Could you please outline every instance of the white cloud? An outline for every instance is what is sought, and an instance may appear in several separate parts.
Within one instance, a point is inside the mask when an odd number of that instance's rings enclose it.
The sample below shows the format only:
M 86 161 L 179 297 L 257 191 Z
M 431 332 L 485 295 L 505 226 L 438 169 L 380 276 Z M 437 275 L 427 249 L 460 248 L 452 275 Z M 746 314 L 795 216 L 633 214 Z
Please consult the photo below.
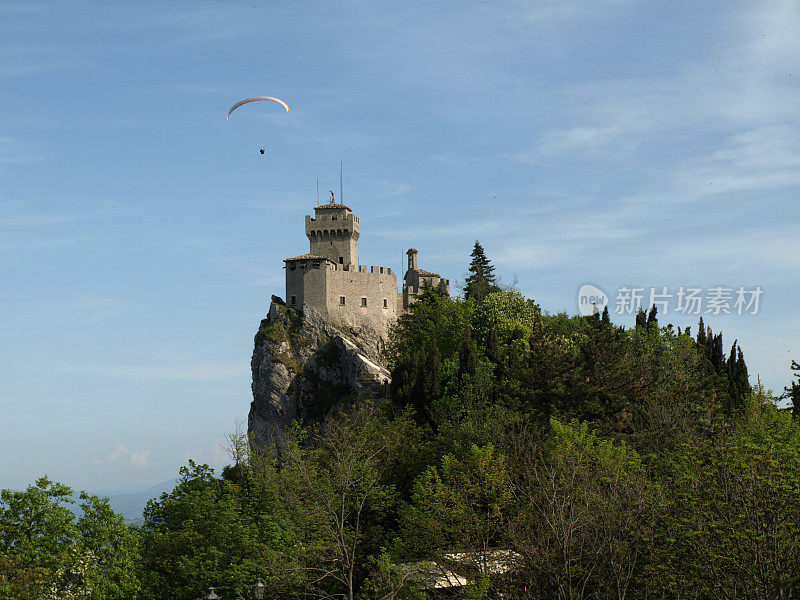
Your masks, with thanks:
M 96 465 L 118 463 L 127 463 L 139 467 L 146 467 L 149 463 L 150 450 L 135 450 L 131 451 L 126 444 L 119 443 L 113 451 L 104 459 L 95 459 L 91 462 Z
M 151 453 L 150 449 L 143 451 L 132 451 L 130 458 L 130 464 L 139 467 L 148 467 L 148 462 L 149 456 Z
M 107 457 L 107 462 L 114 462 L 120 458 L 128 455 L 129 451 L 125 444 L 118 444 L 117 448 Z

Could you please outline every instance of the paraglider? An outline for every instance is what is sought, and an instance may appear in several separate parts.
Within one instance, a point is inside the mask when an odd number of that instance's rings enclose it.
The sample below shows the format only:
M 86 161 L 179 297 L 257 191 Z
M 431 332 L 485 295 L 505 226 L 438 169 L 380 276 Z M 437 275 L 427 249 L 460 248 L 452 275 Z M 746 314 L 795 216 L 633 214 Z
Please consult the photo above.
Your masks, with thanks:
M 265 96 L 253 97 L 242 100 L 234 104 L 227 113 L 226 120 L 229 120 L 232 113 L 240 107 L 246 104 L 254 102 L 267 101 L 278 103 L 289 113 L 289 108 L 288 104 L 280 98 Z M 248 119 L 244 121 L 250 121 L 250 132 L 255 141 L 262 133 L 263 121 L 259 123 L 259 115 L 254 115 L 250 114 Z M 259 154 L 264 155 L 267 147 L 263 144 L 263 137 L 259 144 Z
M 227 114 L 226 120 L 229 119 L 232 112 L 241 106 L 248 103 L 259 101 L 272 101 L 280 104 L 284 107 L 287 112 L 289 112 L 289 106 L 282 100 L 278 98 L 265 96 L 257 97 L 248 98 L 236 103 L 230 109 Z

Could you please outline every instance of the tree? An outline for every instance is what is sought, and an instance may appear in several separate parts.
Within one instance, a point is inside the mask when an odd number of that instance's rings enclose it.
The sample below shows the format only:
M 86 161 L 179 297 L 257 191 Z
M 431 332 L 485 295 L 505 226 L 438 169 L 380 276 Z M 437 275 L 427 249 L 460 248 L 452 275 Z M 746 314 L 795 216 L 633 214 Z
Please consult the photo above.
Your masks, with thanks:
M 703 320 L 702 315 L 699 320 L 697 338 L 696 338 L 698 346 L 705 346 L 707 341 L 706 336 L 706 329 Z
M 761 389 L 756 389 L 746 402 L 732 432 L 712 440 L 687 445 L 675 458 L 675 465 L 664 477 L 665 497 L 670 503 L 660 515 L 659 534 L 653 545 L 651 590 L 655 597 L 679 597 L 688 589 L 701 598 L 741 598 L 766 599 L 794 597 L 800 586 L 800 514 L 797 510 L 800 500 L 800 428 L 789 415 L 777 409 Z
M 465 330 L 464 337 L 461 347 L 459 357 L 459 378 L 462 378 L 466 375 L 474 375 L 476 371 L 478 362 L 475 345 L 472 339 L 471 333 L 471 329 L 468 324 Z
M 505 538 L 506 528 L 513 499 L 505 457 L 490 444 L 482 447 L 473 444 L 460 456 L 451 453 L 443 457 L 439 466 L 430 466 L 419 478 L 415 486 L 410 503 L 402 515 L 402 532 L 404 551 L 409 558 L 434 560 L 441 565 L 450 563 L 467 569 L 485 580 L 496 571 L 496 552 Z
M 87 598 L 91 600 L 120 600 L 136 594 L 139 584 L 135 571 L 137 552 L 135 537 L 122 518 L 111 510 L 108 500 L 84 493 L 80 494 L 82 514 L 76 523 L 74 512 L 69 508 L 76 503 L 69 487 L 42 477 L 22 493 L 4 489 L 0 496 L 0 595 L 5 600 L 38 600 L 42 598 Z
M 199 465 L 190 460 L 188 466 L 181 467 L 178 483 L 171 492 L 162 494 L 159 499 L 150 501 L 145 509 L 142 530 L 142 555 L 144 596 L 155 598 L 200 598 L 209 585 L 215 585 L 221 596 L 232 599 L 245 597 L 255 578 L 261 576 L 271 584 L 276 584 L 276 570 L 261 567 L 266 557 L 273 553 L 276 546 L 291 542 L 291 527 L 283 518 L 275 486 L 266 485 L 269 476 L 262 472 L 260 481 L 253 481 L 246 471 L 239 472 L 245 479 L 241 485 L 218 479 L 209 465 Z M 281 585 L 290 586 L 281 579 Z
M 466 279 L 464 291 L 466 300 L 472 299 L 478 302 L 482 301 L 488 294 L 501 290 L 497 283 L 494 274 L 494 267 L 487 257 L 483 248 L 477 240 L 471 253 L 471 261 L 469 267 L 469 275 Z
M 791 400 L 792 404 L 792 416 L 797 419 L 800 419 L 800 365 L 796 361 L 792 360 L 791 369 L 796 380 L 791 382 L 790 386 L 784 388 L 784 393 L 781 398 Z
M 600 439 L 589 430 L 586 423 L 566 425 L 552 419 L 550 434 L 543 444 L 529 443 L 529 433 L 522 431 L 516 440 L 516 451 L 513 461 L 514 487 L 520 506 L 510 527 L 510 534 L 514 549 L 520 554 L 529 574 L 551 589 L 559 599 L 596 597 L 624 599 L 633 580 L 641 555 L 647 550 L 650 525 L 656 506 L 657 498 L 646 477 L 638 455 L 627 446 Z
M 646 325 L 648 329 L 654 328 L 657 329 L 658 327 L 657 311 L 657 307 L 654 303 L 650 309 L 647 316 Z
M 280 476 L 281 489 L 299 538 L 292 559 L 301 578 L 305 593 L 318 598 L 344 598 L 354 600 L 372 558 L 379 554 L 383 528 L 382 520 L 396 503 L 396 493 L 388 471 L 394 464 L 388 460 L 404 442 L 402 428 L 384 418 L 372 404 L 366 404 L 352 409 L 307 432 L 296 429 L 290 439 Z

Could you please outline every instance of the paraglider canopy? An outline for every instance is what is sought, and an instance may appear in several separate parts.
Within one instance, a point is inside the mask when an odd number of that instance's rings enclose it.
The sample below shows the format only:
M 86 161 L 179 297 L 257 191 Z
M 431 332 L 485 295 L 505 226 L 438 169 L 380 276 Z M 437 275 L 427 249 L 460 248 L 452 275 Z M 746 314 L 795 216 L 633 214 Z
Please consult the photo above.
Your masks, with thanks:
M 229 118 L 232 112 L 241 106 L 248 103 L 260 101 L 270 101 L 275 102 L 283 106 L 288 113 L 289 111 L 289 107 L 286 102 L 278 98 L 265 96 L 260 97 L 256 97 L 248 98 L 238 102 L 231 107 L 227 114 L 226 119 L 230 119 Z

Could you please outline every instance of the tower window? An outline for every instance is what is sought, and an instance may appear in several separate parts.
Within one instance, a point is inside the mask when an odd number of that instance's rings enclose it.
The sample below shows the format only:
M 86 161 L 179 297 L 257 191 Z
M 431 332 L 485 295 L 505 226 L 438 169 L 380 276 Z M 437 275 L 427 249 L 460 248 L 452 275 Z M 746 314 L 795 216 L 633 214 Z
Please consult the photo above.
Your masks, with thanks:
M 367 305 L 367 298 L 361 298 L 361 305 L 362 307 L 366 307 Z
M 294 305 L 296 304 L 296 296 L 291 296 L 291 304 Z
M 345 298 L 344 296 L 340 296 L 340 305 L 343 306 L 345 305 Z
M 387 299 L 383 299 L 383 308 L 386 309 L 388 308 L 388 301 Z
M 320 268 L 320 263 L 313 263 L 313 268 L 318 269 Z
M 343 264 L 343 258 L 341 255 L 339 258 L 339 264 Z

